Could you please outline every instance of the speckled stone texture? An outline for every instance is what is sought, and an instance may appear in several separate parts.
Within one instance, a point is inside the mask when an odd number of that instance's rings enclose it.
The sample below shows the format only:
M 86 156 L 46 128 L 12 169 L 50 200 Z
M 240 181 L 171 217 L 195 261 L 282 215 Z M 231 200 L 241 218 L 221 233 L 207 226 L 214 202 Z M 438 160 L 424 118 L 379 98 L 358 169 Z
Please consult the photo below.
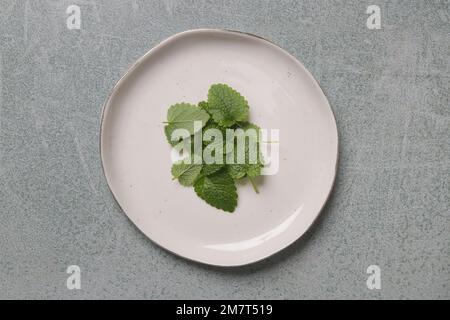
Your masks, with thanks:
M 202 1 L 80 1 L 0 1 L 0 298 L 53 298 L 74 299 L 97 298 L 257 298 L 294 299 L 298 298 L 367 299 L 450 298 L 450 1 Z M 253 33 L 273 41 L 300 59 L 321 84 L 336 114 L 340 137 L 340 162 L 334 191 L 317 224 L 295 244 L 270 259 L 247 267 L 228 269 L 208 267 L 178 258 L 154 245 L 134 227 L 114 202 L 102 174 L 98 148 L 101 107 L 113 86 L 129 65 L 160 41 L 177 32 L 200 27 L 227 28 Z M 66 289 L 66 267 L 72 264 L 80 265 L 82 272 L 82 290 Z M 65 10 L 72 3 L 81 7 L 81 30 L 67 30 Z M 368 290 L 366 268 L 371 264 L 380 265 L 382 273 L 382 290 Z M 381 6 L 382 30 L 368 30 L 366 9 L 371 3 Z

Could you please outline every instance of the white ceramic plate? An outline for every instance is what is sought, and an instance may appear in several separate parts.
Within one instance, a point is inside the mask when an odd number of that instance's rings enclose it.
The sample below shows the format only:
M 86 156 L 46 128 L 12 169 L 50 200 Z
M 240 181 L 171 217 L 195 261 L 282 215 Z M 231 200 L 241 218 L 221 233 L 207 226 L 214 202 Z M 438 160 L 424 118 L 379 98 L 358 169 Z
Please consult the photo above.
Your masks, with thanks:
M 101 133 L 101 156 L 105 175 L 111 191 L 122 209 L 138 228 L 152 240 L 164 248 L 182 257 L 211 265 L 234 266 L 249 264 L 270 256 L 294 242 L 310 227 L 319 214 L 332 188 L 336 171 L 338 148 L 338 139 L 336 123 L 327 99 L 309 72 L 293 57 L 277 46 L 256 36 L 232 31 L 202 29 L 189 31 L 172 36 L 151 50 L 136 62 L 115 87 L 103 110 Z M 197 197 L 193 188 L 182 187 L 177 181 L 172 181 L 170 171 L 171 164 L 170 149 L 163 132 L 163 125 L 169 105 L 182 101 L 194 104 L 206 99 L 209 86 L 215 83 L 226 83 L 246 97 L 250 106 L 250 120 L 264 128 L 280 130 L 280 166 L 277 175 L 265 176 L 259 187 L 261 194 L 255 194 L 250 184 L 238 185 L 239 200 L 237 210 L 231 214 L 213 208 Z

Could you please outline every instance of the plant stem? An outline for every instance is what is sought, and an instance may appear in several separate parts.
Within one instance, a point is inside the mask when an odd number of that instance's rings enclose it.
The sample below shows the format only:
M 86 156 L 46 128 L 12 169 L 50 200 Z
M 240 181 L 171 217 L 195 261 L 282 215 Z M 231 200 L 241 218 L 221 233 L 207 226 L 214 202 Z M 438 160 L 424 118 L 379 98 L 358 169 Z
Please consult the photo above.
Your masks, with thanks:
M 259 191 L 255 182 L 252 178 L 253 177 L 248 177 L 251 183 L 254 190 L 258 195 L 259 193 Z

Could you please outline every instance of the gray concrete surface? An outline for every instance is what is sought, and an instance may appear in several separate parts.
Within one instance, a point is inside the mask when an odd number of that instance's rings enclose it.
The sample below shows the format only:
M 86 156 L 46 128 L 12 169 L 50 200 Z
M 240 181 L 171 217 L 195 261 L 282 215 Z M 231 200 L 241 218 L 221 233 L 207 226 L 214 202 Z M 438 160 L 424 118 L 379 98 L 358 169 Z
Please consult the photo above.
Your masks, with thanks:
M 358 298 L 369 299 L 450 298 L 450 2 L 446 1 L 167 1 L 26 1 L 0 0 L 0 298 L 53 298 L 74 299 L 97 298 L 291 298 Z M 212 268 L 185 261 L 155 246 L 134 227 L 114 203 L 102 175 L 98 149 L 98 140 L 101 106 L 114 84 L 131 63 L 160 41 L 177 32 L 200 27 L 228 28 L 254 33 L 272 40 L 299 58 L 319 81 L 336 114 L 341 140 L 339 170 L 334 192 L 318 222 L 307 235 L 286 250 L 259 264 L 233 269 Z M 370 3 L 381 6 L 382 30 L 367 30 L 365 10 Z M 72 264 L 80 265 L 82 272 L 82 290 L 66 289 L 66 267 Z M 67 30 L 65 9 L 71 4 L 80 5 L 82 19 L 81 30 Z M 369 290 L 366 286 L 366 267 L 379 264 L 382 272 L 382 290 Z

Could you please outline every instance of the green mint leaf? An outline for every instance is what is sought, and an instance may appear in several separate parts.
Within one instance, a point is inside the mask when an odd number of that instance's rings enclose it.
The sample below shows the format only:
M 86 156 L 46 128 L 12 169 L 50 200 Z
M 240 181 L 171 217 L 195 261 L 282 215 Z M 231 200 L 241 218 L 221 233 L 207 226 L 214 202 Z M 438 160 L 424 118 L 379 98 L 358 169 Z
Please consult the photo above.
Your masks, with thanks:
M 205 101 L 201 101 L 200 103 L 199 101 L 198 107 L 203 110 L 207 111 L 208 107 L 208 103 Z
M 173 164 L 171 170 L 172 175 L 173 179 L 177 179 L 183 186 L 189 186 L 193 185 L 198 176 L 199 176 L 202 169 L 202 164 L 193 164 L 195 163 L 187 164 L 181 160 Z
M 237 180 L 241 179 L 245 177 L 249 177 L 256 192 L 258 192 L 256 186 L 251 178 L 257 177 L 261 175 L 262 168 L 264 167 L 259 141 L 260 137 L 260 129 L 258 126 L 251 123 L 243 123 L 239 124 L 239 128 L 243 129 L 245 131 L 248 129 L 253 129 L 257 130 L 257 137 L 258 141 L 257 148 L 257 159 L 256 163 L 250 163 L 250 151 L 248 142 L 246 142 L 245 149 L 245 163 L 240 163 L 228 164 L 227 167 L 228 172 L 233 179 Z M 234 154 L 234 162 L 237 162 L 238 159 L 237 154 L 237 146 L 235 143 Z
M 211 121 L 204 127 L 202 131 L 203 137 L 203 146 L 205 147 L 209 145 L 213 148 L 214 148 L 220 144 L 220 141 L 215 141 L 217 140 L 213 137 L 210 141 L 206 141 L 206 135 L 205 135 L 208 130 L 213 129 L 219 130 L 222 136 L 223 151 L 225 152 L 226 132 L 226 128 L 220 126 L 216 123 Z
M 229 175 L 226 170 L 221 170 L 208 176 L 199 178 L 194 185 L 194 189 L 197 195 L 213 207 L 229 212 L 234 212 L 237 205 L 237 200 L 238 196 L 234 180 Z
M 230 176 L 235 180 L 238 180 L 245 177 L 247 172 L 247 168 L 246 165 L 240 164 L 231 164 L 227 166 L 228 174 L 229 172 Z
M 257 177 L 261 175 L 262 167 L 263 169 L 263 164 L 260 162 L 256 163 L 258 164 L 248 164 L 246 169 L 246 173 L 248 177 Z
M 245 98 L 232 88 L 224 84 L 215 84 L 210 87 L 208 94 L 208 101 L 206 105 L 203 105 L 212 117 L 215 122 L 224 127 L 229 127 L 235 124 L 235 123 L 248 120 L 249 110 L 248 103 Z
M 212 163 L 214 164 L 203 164 L 200 174 L 201 177 L 206 176 L 208 176 L 222 169 L 225 165 L 223 164 L 216 164 Z
M 171 145 L 175 145 L 180 141 L 172 141 L 172 133 L 177 129 L 186 129 L 191 136 L 198 130 L 204 127 L 208 121 L 210 117 L 206 111 L 201 109 L 197 106 L 186 103 L 180 103 L 171 106 L 168 111 L 167 116 L 167 124 L 164 129 L 167 139 Z M 197 121 L 201 122 L 202 126 L 198 129 L 194 127 L 194 122 Z
M 259 126 L 250 122 L 242 122 L 244 123 L 240 123 L 235 127 L 243 129 L 245 131 L 249 129 L 252 129 L 256 131 L 257 135 L 258 144 L 260 141 L 260 130 L 261 130 Z
M 248 122 L 249 110 L 248 102 L 241 94 L 225 84 L 214 84 L 209 89 L 207 101 L 200 101 L 197 106 L 186 103 L 179 103 L 171 106 L 168 111 L 166 124 L 164 131 L 170 144 L 185 151 L 189 151 L 192 160 L 194 156 L 203 156 L 203 163 L 199 164 L 194 163 L 186 164 L 183 160 L 173 164 L 171 170 L 173 179 L 178 179 L 180 184 L 187 186 L 194 186 L 195 191 L 198 196 L 213 207 L 229 212 L 234 212 L 237 205 L 237 192 L 235 181 L 247 177 L 250 181 L 254 189 L 258 193 L 256 177 L 260 176 L 264 164 L 260 148 L 259 127 Z M 250 151 L 255 149 L 250 148 L 246 134 L 246 140 L 244 152 L 245 156 L 244 163 L 227 164 L 227 160 L 234 156 L 234 162 L 243 160 L 238 158 L 237 143 L 239 139 L 234 140 L 237 132 L 229 137 L 225 134 L 227 129 L 256 129 L 258 134 L 257 155 L 257 163 L 249 163 L 255 158 L 250 156 Z M 185 129 L 185 137 L 179 137 L 179 141 L 172 141 L 173 134 L 176 129 Z M 205 135 L 210 129 L 216 129 L 220 131 L 221 137 L 216 136 L 217 132 L 209 132 L 212 138 L 207 141 Z M 229 143 L 234 144 L 234 151 L 228 152 L 226 147 Z M 219 163 L 206 164 L 205 161 L 220 161 L 223 156 L 223 164 Z M 197 144 L 200 135 L 204 135 L 200 146 L 195 145 L 194 140 Z M 195 121 L 201 122 L 200 126 L 194 126 Z M 179 144 L 180 140 L 184 141 L 183 145 Z

